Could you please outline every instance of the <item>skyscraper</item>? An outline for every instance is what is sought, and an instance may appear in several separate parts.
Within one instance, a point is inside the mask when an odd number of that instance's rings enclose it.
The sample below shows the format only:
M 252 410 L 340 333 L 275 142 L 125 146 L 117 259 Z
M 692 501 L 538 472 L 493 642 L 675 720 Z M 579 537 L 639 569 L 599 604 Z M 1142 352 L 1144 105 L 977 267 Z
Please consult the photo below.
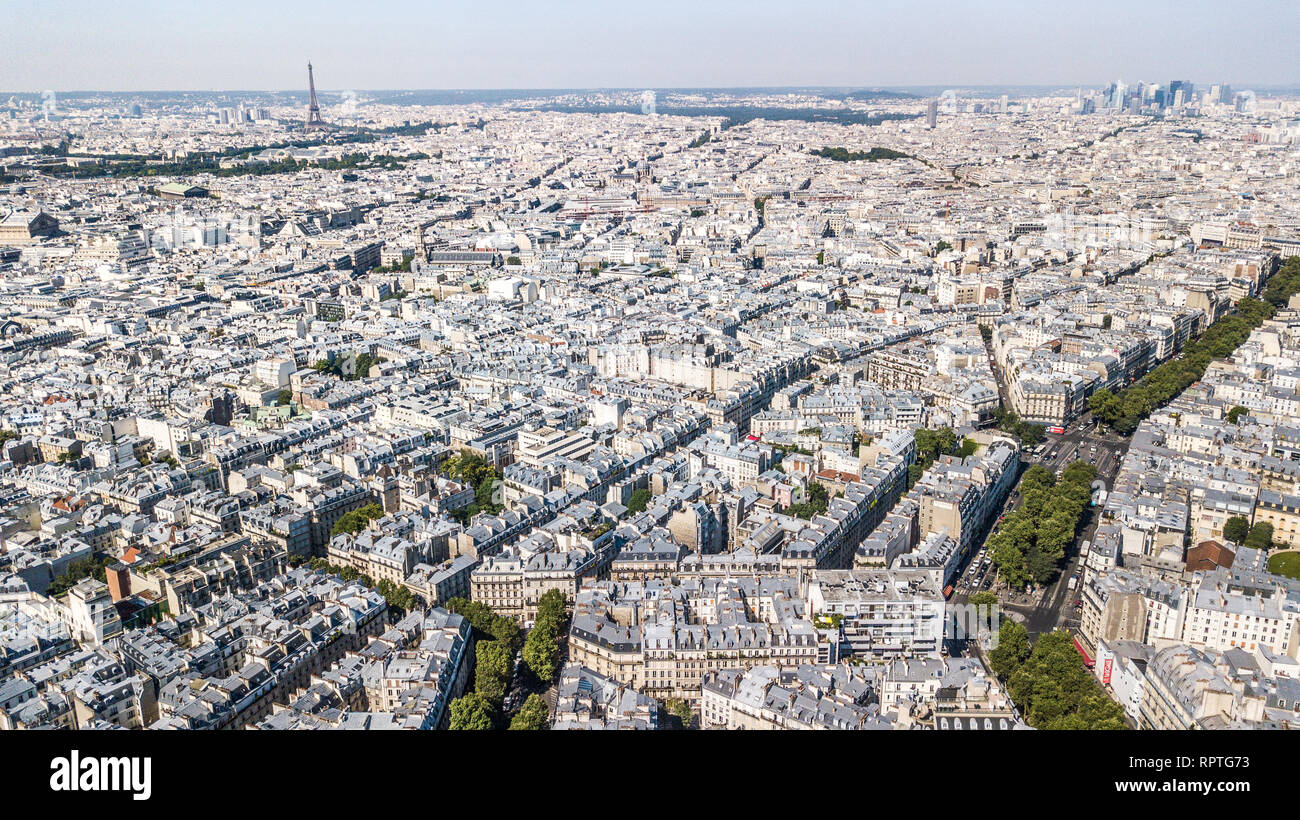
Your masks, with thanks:
M 1194 87 L 1191 82 L 1174 80 L 1169 83 L 1169 87 L 1166 96 L 1166 104 L 1170 107 L 1179 107 L 1191 102 Z
M 937 99 L 932 98 L 928 101 L 927 108 L 927 128 L 932 129 L 936 127 L 937 121 L 938 103 Z

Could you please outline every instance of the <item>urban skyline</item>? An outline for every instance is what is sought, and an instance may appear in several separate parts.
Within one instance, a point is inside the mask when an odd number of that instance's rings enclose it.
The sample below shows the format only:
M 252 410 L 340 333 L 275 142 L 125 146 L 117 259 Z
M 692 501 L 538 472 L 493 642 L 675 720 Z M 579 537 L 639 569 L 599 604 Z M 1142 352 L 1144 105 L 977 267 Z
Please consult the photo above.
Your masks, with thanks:
M 16 796 L 43 796 L 42 811 L 118 798 L 191 811 L 205 793 L 226 814 L 266 779 L 300 812 L 356 796 L 389 810 L 479 784 L 458 774 L 485 759 L 530 799 L 608 807 L 629 794 L 625 768 L 659 743 L 683 745 L 677 768 L 735 795 L 787 794 L 808 807 L 808 785 L 875 767 L 894 800 L 990 785 L 1011 811 L 1136 792 L 1286 794 L 1288 754 L 1261 750 L 1300 726 L 1300 85 L 1290 54 L 1300 20 L 1263 4 L 946 2 L 657 4 L 605 9 L 588 2 L 349 6 L 301 2 L 188 9 L 152 0 L 99 5 L 21 0 L 0 35 L 6 82 L 42 90 L 0 93 L 0 741 L 11 745 Z M 753 777 L 764 740 L 752 731 L 870 732 L 884 755 L 761 757 L 789 771 L 780 786 Z M 609 764 L 558 757 L 564 742 L 608 751 Z M 283 90 L 184 91 L 184 85 L 253 81 Z M 58 91 L 84 82 L 155 90 Z

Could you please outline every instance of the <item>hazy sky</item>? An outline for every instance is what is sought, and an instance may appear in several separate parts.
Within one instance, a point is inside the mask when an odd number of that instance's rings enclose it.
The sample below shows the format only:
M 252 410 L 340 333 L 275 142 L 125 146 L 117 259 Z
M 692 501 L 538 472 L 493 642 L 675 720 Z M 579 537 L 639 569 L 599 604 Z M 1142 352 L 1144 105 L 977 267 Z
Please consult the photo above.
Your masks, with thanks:
M 1068 4 L 1041 0 L 885 0 L 782 2 L 767 0 L 641 0 L 637 2 L 597 2 L 593 0 L 478 0 L 474 2 L 418 2 L 414 0 L 230 0 L 190 4 L 179 0 L 4 0 L 0 37 L 0 90 L 275 90 L 305 86 L 305 62 L 313 61 L 321 89 L 646 87 L 832 85 L 836 86 L 1045 84 L 1100 85 L 1113 80 L 1227 82 L 1243 86 L 1300 83 L 1300 15 L 1292 0 L 1077 0 Z

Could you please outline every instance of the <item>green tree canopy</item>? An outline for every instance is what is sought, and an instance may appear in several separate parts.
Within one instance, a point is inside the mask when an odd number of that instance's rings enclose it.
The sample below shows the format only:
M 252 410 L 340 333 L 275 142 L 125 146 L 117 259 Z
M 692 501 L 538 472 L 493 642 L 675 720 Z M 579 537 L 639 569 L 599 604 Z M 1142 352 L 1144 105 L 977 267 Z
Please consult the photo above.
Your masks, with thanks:
M 994 664 L 1011 670 L 1006 676 L 1008 692 L 1031 727 L 1050 730 L 1069 729 L 1112 730 L 1127 728 L 1122 707 L 1106 695 L 1093 675 L 1084 667 L 1082 658 L 1073 646 L 1073 640 L 1067 632 L 1055 631 L 1040 636 L 1023 662 L 1016 666 L 1005 657 Z M 1014 649 L 1008 647 L 1007 654 L 1020 654 L 1023 650 L 1012 632 L 1007 635 L 1015 641 Z M 1000 631 L 999 650 L 1003 646 Z
M 1253 524 L 1243 542 L 1245 546 L 1255 549 L 1266 550 L 1271 549 L 1273 542 L 1274 526 L 1271 522 L 1261 521 Z
M 1248 338 L 1251 331 L 1271 317 L 1276 309 L 1286 306 L 1291 296 L 1300 291 L 1300 257 L 1293 256 L 1267 280 L 1261 298 L 1244 298 L 1239 301 L 1232 312 L 1216 320 L 1196 339 L 1187 343 L 1179 356 L 1165 361 L 1113 398 L 1101 397 L 1103 390 L 1090 399 L 1090 408 L 1096 417 L 1122 434 L 1131 434 L 1140 422 L 1156 409 L 1164 405 L 1202 377 L 1210 362 L 1229 356 Z M 1236 422 L 1244 412 L 1234 408 L 1228 414 L 1230 421 Z
M 561 650 L 559 644 L 559 635 L 554 625 L 548 622 L 538 622 L 528 633 L 523 650 L 523 661 L 540 681 L 551 684 L 556 678 L 560 670 L 561 660 Z
M 543 730 L 548 728 L 550 723 L 550 715 L 545 701 L 538 694 L 530 694 L 522 706 L 512 719 L 509 728 L 511 730 Z
M 495 711 L 491 703 L 481 694 L 474 692 L 453 700 L 449 706 L 449 729 L 456 731 L 488 731 L 494 729 L 494 723 Z
M 1006 619 L 1001 621 L 999 629 L 997 646 L 989 651 L 989 660 L 994 672 L 1004 680 L 1013 675 L 1030 655 L 1030 649 L 1026 627 L 1012 620 Z
M 1045 584 L 1054 577 L 1090 504 L 1096 468 L 1086 462 L 1076 461 L 1064 468 L 1059 483 L 1053 474 L 1041 465 L 1030 467 L 1023 475 L 1019 486 L 1022 499 L 1020 506 L 1006 516 L 999 528 L 986 541 L 989 553 L 1002 579 L 1015 589 L 1031 582 Z
M 628 509 L 629 513 L 637 514 L 644 511 L 647 507 L 652 495 L 648 489 L 637 489 L 631 495 L 629 500 Z
M 384 517 L 384 511 L 377 503 L 370 503 L 360 508 L 345 513 L 336 521 L 331 530 L 331 536 L 346 533 L 355 535 L 364 530 L 370 521 Z
M 498 708 L 504 699 L 513 670 L 514 654 L 508 646 L 494 640 L 477 642 L 475 650 L 476 661 L 475 668 L 475 691 Z
M 1245 517 L 1239 516 L 1234 516 L 1227 519 L 1223 527 L 1223 534 L 1224 538 L 1235 543 L 1241 544 L 1245 541 L 1249 533 L 1250 526 L 1249 522 Z
M 567 598 L 558 590 L 552 589 L 542 595 L 538 604 L 538 611 L 533 628 L 529 631 L 523 647 L 523 661 L 538 679 L 546 683 L 553 682 L 558 676 L 562 662 L 563 652 L 561 642 L 567 632 Z
M 880 147 L 873 147 L 868 151 L 851 151 L 842 147 L 825 147 L 809 152 L 816 156 L 840 162 L 863 161 L 877 162 L 875 161 L 909 158 L 914 159 L 916 158 L 904 152 Z

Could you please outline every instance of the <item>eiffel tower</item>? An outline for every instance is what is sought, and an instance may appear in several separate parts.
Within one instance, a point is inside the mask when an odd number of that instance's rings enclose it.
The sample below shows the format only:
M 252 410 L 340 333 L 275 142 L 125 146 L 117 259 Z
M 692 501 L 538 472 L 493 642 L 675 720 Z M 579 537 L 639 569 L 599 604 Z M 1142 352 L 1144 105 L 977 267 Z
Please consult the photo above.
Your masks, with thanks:
M 327 128 L 321 117 L 319 105 L 314 84 L 313 72 L 311 63 L 309 62 L 308 67 L 310 95 L 309 106 L 307 118 L 304 128 L 305 131 L 313 131 L 326 130 Z

